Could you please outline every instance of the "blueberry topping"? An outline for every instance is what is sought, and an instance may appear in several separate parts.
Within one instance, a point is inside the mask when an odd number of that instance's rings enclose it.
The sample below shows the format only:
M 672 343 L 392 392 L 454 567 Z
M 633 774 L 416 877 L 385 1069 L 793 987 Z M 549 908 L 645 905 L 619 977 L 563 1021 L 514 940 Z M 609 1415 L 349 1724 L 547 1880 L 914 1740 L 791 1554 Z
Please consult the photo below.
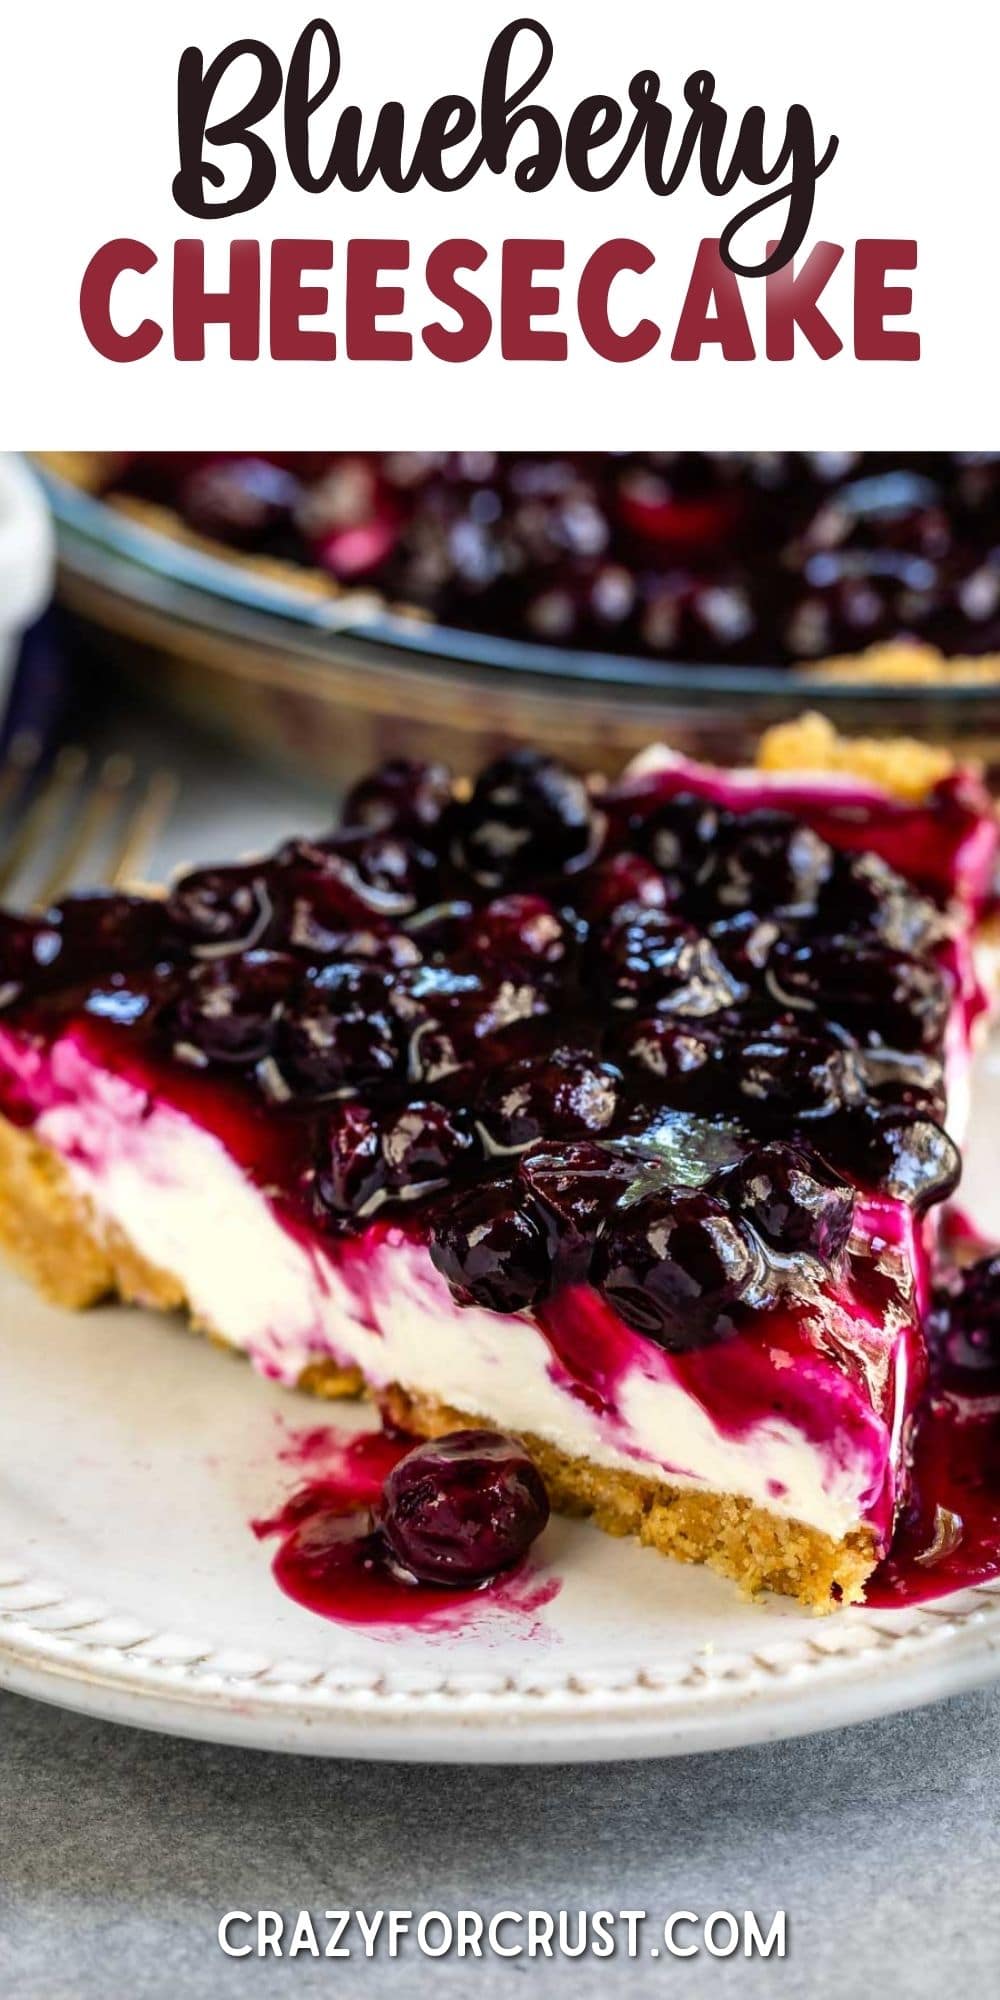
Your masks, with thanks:
M 597 1136 L 610 1131 L 618 1110 L 622 1073 L 614 1066 L 573 1048 L 556 1047 L 549 1055 L 521 1059 L 489 1075 L 478 1100 L 477 1115 L 491 1146 L 501 1153 L 517 1151 L 541 1139 Z
M 514 1182 L 505 1181 L 478 1187 L 455 1204 L 448 1214 L 433 1222 L 431 1237 L 431 1256 L 459 1304 L 480 1306 L 508 1315 L 531 1307 L 549 1291 L 551 1283 L 550 1255 L 545 1230 L 523 1203 Z
M 529 1205 L 547 1230 L 556 1286 L 585 1282 L 598 1229 L 642 1171 L 642 1159 L 588 1141 L 542 1144 L 523 1154 L 518 1166 L 518 1179 L 529 1200 Z
M 272 918 L 272 906 L 263 868 L 237 866 L 194 871 L 176 882 L 167 899 L 166 912 L 170 925 L 194 955 L 200 956 L 247 951 L 260 942 Z
M 210 962 L 192 969 L 184 991 L 165 1017 L 175 1051 L 183 1060 L 245 1066 L 261 1063 L 272 1052 L 279 1009 L 298 971 L 287 956 L 266 951 L 254 951 Z
M 770 1248 L 781 1253 L 803 1253 L 828 1267 L 837 1264 L 850 1237 L 856 1198 L 854 1189 L 834 1178 L 814 1154 L 777 1142 L 751 1147 L 740 1160 L 711 1183 L 713 1191 L 725 1200 L 733 1212 L 741 1214 Z
M 468 1585 L 483 1582 L 518 1563 L 547 1524 L 550 1509 L 543 1479 L 529 1457 L 515 1439 L 483 1430 L 467 1430 L 416 1446 L 389 1472 L 374 1517 L 395 1561 L 408 1573 L 426 1583 Z
M 335 963 L 298 982 L 284 1004 L 273 1037 L 274 1060 L 280 1076 L 280 1093 L 293 1099 L 322 1098 L 387 1079 L 397 1070 L 400 1061 L 396 1029 L 390 1010 L 391 983 L 389 975 L 374 966 L 354 963 Z
M 479 776 L 468 803 L 459 811 L 454 851 L 457 862 L 481 885 L 488 888 L 515 888 L 560 874 L 579 865 L 595 845 L 599 824 L 584 780 L 552 758 L 530 751 L 517 751 L 493 763 Z
M 788 1005 L 805 1010 L 822 1010 L 830 1020 L 865 1039 L 877 1039 L 897 1049 L 932 1048 L 943 1032 L 951 999 L 950 981 L 935 963 L 850 936 L 836 936 L 826 941 L 797 945 L 788 941 L 776 945 L 769 958 L 769 977 L 776 992 Z
M 727 1339 L 737 1330 L 734 1312 L 755 1276 L 756 1260 L 750 1237 L 722 1200 L 706 1192 L 654 1193 L 615 1211 L 597 1239 L 591 1270 L 592 1280 L 622 1320 L 669 1351 L 679 1353 Z
M 698 883 L 701 897 L 714 903 L 721 913 L 758 912 L 763 906 L 771 915 L 806 916 L 815 914 L 824 884 L 830 879 L 834 861 L 833 851 L 817 832 L 786 814 L 761 810 L 737 816 L 728 814 L 713 843 L 709 865 Z
M 381 1143 L 387 1185 L 393 1192 L 410 1197 L 446 1187 L 476 1156 L 479 1149 L 471 1119 L 467 1113 L 450 1109 L 432 1100 L 414 1100 L 395 1115 L 383 1128 Z
M 193 1067 L 236 1072 L 249 1104 L 238 1108 L 229 1082 L 206 1075 L 203 1086 L 242 1119 L 270 1185 L 306 1205 L 330 1233 L 362 1232 L 373 1220 L 425 1237 L 457 1301 L 511 1314 L 532 1308 L 558 1288 L 593 1281 L 628 1322 L 677 1350 L 726 1337 L 791 1289 L 814 1290 L 846 1254 L 857 1191 L 886 1192 L 920 1212 L 955 1187 L 959 1157 L 945 1130 L 944 1036 L 962 960 L 953 914 L 895 871 L 907 864 L 908 807 L 816 801 L 815 826 L 755 803 L 744 812 L 671 787 L 671 766 L 597 792 L 551 757 L 517 752 L 493 762 L 467 794 L 438 766 L 395 759 L 352 789 L 339 831 L 286 842 L 272 858 L 187 874 L 164 901 L 117 893 L 70 898 L 42 917 L 0 916 L 0 1007 L 46 1036 L 82 1013 L 92 1035 L 128 1035 Z M 934 883 L 933 842 L 962 839 L 986 808 L 967 780 L 953 780 L 913 813 L 915 879 Z M 565 535 L 585 534 L 569 466 L 549 494 Z M 587 579 L 612 617 L 613 582 L 597 549 Z M 690 597 L 699 617 L 723 614 L 705 588 Z
M 350 828 L 364 828 L 374 833 L 431 838 L 451 803 L 452 787 L 450 774 L 444 766 L 401 757 L 388 761 L 356 784 L 347 795 L 342 814 L 343 826 Z
M 314 1185 L 320 1218 L 328 1211 L 337 1216 L 357 1216 L 367 1209 L 384 1190 L 385 1174 L 378 1121 L 370 1108 L 359 1100 L 350 1099 L 334 1106 L 321 1129 Z
M 16 1004 L 27 990 L 36 989 L 42 984 L 49 969 L 57 961 L 62 948 L 62 939 L 58 928 L 51 920 L 17 915 L 0 909 L 0 1010 Z

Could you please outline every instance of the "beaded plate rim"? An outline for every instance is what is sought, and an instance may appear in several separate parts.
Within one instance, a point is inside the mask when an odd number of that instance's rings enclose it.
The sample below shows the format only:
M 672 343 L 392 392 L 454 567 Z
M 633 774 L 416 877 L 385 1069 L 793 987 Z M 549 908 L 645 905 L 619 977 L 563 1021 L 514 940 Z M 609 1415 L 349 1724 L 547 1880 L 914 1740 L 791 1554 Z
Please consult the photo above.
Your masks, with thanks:
M 588 1674 L 541 1660 L 519 1671 L 317 1668 L 316 1663 L 236 1653 L 223 1643 L 156 1629 L 124 1612 L 80 1602 L 64 1586 L 11 1565 L 0 1569 L 0 1686 L 87 1713 L 175 1734 L 316 1754 L 466 1761 L 558 1761 L 674 1754 L 805 1733 L 883 1714 L 963 1691 L 1000 1675 L 1000 1582 L 974 1586 L 903 1613 L 858 1611 L 816 1621 L 810 1632 L 731 1652 L 697 1650 L 664 1666 L 651 1657 L 626 1672 L 596 1667 Z

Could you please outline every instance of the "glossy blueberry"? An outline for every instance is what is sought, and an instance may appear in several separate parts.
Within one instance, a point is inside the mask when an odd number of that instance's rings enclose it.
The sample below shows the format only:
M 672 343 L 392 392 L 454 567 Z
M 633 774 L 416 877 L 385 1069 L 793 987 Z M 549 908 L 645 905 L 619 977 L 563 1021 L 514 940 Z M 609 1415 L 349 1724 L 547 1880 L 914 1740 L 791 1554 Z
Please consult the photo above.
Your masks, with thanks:
M 820 925 L 835 932 L 859 932 L 876 938 L 896 952 L 910 953 L 924 951 L 942 932 L 942 916 L 935 906 L 874 852 L 838 854 L 832 872 L 820 895 L 818 913 Z
M 728 1007 L 741 997 L 743 989 L 727 970 L 709 940 L 678 919 L 656 909 L 637 912 L 626 907 L 619 923 L 614 923 L 596 940 L 592 956 L 595 975 L 602 983 L 613 1007 L 622 1008 L 644 1007 L 701 1019 Z
M 499 897 L 484 906 L 472 919 L 467 934 L 466 948 L 473 964 L 487 963 L 496 972 L 516 977 L 520 969 L 525 967 L 540 973 L 557 971 L 565 966 L 573 941 L 565 921 L 546 898 L 522 893 Z
M 680 896 L 680 879 L 675 873 L 663 871 L 642 854 L 625 850 L 603 858 L 587 874 L 580 886 L 579 905 L 589 923 L 598 923 L 626 907 L 665 909 Z
M 383 1124 L 381 1143 L 387 1186 L 398 1194 L 411 1196 L 445 1187 L 475 1160 L 480 1149 L 471 1119 L 467 1113 L 428 1099 L 415 1099 Z
M 731 1078 L 728 1061 L 738 1060 L 727 1039 L 705 1021 L 655 1013 L 628 1017 L 612 1040 L 612 1051 L 625 1068 L 636 1072 L 648 1091 L 651 1084 L 667 1103 L 682 1105 L 709 1103 L 724 1095 Z
M 205 956 L 250 950 L 261 941 L 272 919 L 273 911 L 265 864 L 194 870 L 175 883 L 166 900 L 166 912 L 169 924 L 193 956 Z
M 834 1178 L 815 1154 L 777 1141 L 749 1148 L 740 1161 L 717 1177 L 710 1186 L 737 1214 L 742 1215 L 771 1249 L 784 1253 L 803 1253 L 826 1265 L 834 1265 L 842 1255 L 850 1236 L 856 1199 L 854 1189 Z
M 452 783 L 450 774 L 444 765 L 400 757 L 387 761 L 352 787 L 345 800 L 342 817 L 345 828 L 366 828 L 374 833 L 426 837 L 431 836 L 451 804 Z
M 454 859 L 482 886 L 499 889 L 518 888 L 561 873 L 581 863 L 595 845 L 599 822 L 583 779 L 553 758 L 525 749 L 499 759 L 481 772 L 468 802 L 457 812 Z
M 917 1110 L 893 1107 L 866 1108 L 864 1114 L 857 1114 L 857 1123 L 864 1119 L 865 1157 L 869 1173 L 873 1170 L 879 1186 L 920 1213 L 932 1204 L 948 1199 L 958 1185 L 961 1175 L 961 1157 L 956 1146 L 940 1125 Z
M 550 1506 L 541 1474 L 515 1439 L 484 1430 L 465 1430 L 417 1446 L 397 1463 L 387 1478 L 373 1517 L 397 1564 L 424 1583 L 466 1585 L 484 1582 L 518 1563 L 547 1524 Z
M 211 961 L 191 970 L 184 991 L 163 1017 L 176 1052 L 184 1059 L 247 1067 L 262 1061 L 272 1052 L 279 1007 L 289 993 L 298 971 L 293 961 L 283 954 L 260 950 Z
M 62 938 L 58 927 L 46 918 L 26 916 L 0 909 L 0 1008 L 11 1006 L 44 982 L 49 969 L 57 963 L 62 947 Z
M 719 811 L 710 801 L 694 793 L 678 793 L 655 804 L 641 819 L 638 837 L 657 869 L 666 875 L 690 882 L 694 882 L 710 858 L 719 827 Z
M 81 893 L 66 898 L 47 913 L 46 922 L 58 930 L 61 943 L 58 958 L 60 976 L 67 979 L 82 977 L 96 971 L 127 971 L 152 962 L 170 946 L 169 922 L 163 903 L 159 899 L 113 891 Z
M 400 1063 L 397 1033 L 390 1011 L 391 979 L 386 973 L 369 964 L 333 963 L 296 985 L 283 1007 L 274 1034 L 274 1058 L 286 1094 L 293 1099 L 323 1098 L 349 1087 L 361 1087 L 390 1078 Z
M 328 1212 L 338 1217 L 356 1216 L 382 1193 L 386 1181 L 379 1123 L 373 1111 L 358 1099 L 347 1099 L 333 1106 L 321 1127 L 317 1144 L 316 1168 L 314 1185 L 317 1210 L 321 1218 Z
M 461 1199 L 432 1224 L 430 1250 L 433 1263 L 447 1280 L 458 1304 L 477 1305 L 506 1315 L 530 1308 L 549 1291 L 552 1277 L 546 1231 L 525 1205 L 513 1181 L 484 1184 Z
M 634 1182 L 644 1163 L 636 1156 L 588 1141 L 552 1142 L 531 1147 L 519 1160 L 517 1178 L 536 1214 L 540 1216 L 548 1231 L 559 1284 L 581 1283 L 586 1277 L 598 1228 Z
M 700 1192 L 656 1192 L 614 1212 L 597 1239 L 590 1277 L 607 1301 L 625 1322 L 671 1352 L 682 1352 L 721 1341 L 735 1332 L 734 1312 L 756 1273 L 756 1260 L 750 1239 L 724 1202 L 711 1194 Z
M 740 1045 L 736 1040 L 732 1052 L 732 1077 L 734 1101 L 742 1115 L 755 1124 L 784 1126 L 792 1123 L 826 1118 L 856 1100 L 858 1087 L 851 1054 L 830 1039 L 805 1033 L 779 1022 Z
M 858 1051 L 853 1058 L 866 1096 L 877 1101 L 920 1112 L 939 1125 L 946 1116 L 947 1100 L 944 1064 L 940 1058 L 917 1051 L 910 1053 L 877 1047 Z
M 328 950 L 330 934 L 380 920 L 396 926 L 415 913 L 421 900 L 432 900 L 435 858 L 413 842 L 388 833 L 358 834 L 348 831 L 320 841 L 292 841 L 278 855 L 283 896 L 291 905 L 290 941 L 296 948 L 318 957 Z
M 618 1110 L 622 1077 L 616 1066 L 599 1060 L 586 1051 L 558 1046 L 550 1053 L 509 1063 L 488 1076 L 477 1101 L 476 1115 L 490 1141 L 500 1152 L 514 1151 L 545 1138 L 595 1137 L 610 1131 Z
M 832 849 L 816 832 L 787 814 L 759 809 L 745 814 L 725 814 L 713 844 L 709 864 L 699 881 L 699 895 L 724 915 L 748 910 L 759 916 L 774 915 L 801 916 L 814 914 L 824 884 L 830 877 L 834 859 Z
M 941 968 L 931 962 L 852 936 L 837 936 L 830 939 L 797 945 L 783 942 L 776 945 L 769 958 L 768 979 L 779 998 L 793 1006 L 822 1011 L 827 1017 L 864 1039 L 879 1039 L 890 1047 L 908 1050 L 933 1047 L 944 1031 L 952 995 L 951 982 Z

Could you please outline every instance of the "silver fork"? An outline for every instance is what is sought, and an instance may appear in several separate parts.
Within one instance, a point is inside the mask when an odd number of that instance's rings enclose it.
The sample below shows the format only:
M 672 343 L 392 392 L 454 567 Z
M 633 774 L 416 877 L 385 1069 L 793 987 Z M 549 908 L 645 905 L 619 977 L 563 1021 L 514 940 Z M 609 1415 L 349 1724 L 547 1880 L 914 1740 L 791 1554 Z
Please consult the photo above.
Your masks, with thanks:
M 47 772 L 41 773 L 39 744 L 32 736 L 16 738 L 0 765 L 0 830 L 9 826 L 9 838 L 0 831 L 0 902 L 18 901 L 28 908 L 45 909 L 73 885 L 120 890 L 136 882 L 174 803 L 178 781 L 168 769 L 139 775 L 130 756 L 116 751 L 104 756 L 93 770 L 90 753 L 74 744 L 60 748 Z

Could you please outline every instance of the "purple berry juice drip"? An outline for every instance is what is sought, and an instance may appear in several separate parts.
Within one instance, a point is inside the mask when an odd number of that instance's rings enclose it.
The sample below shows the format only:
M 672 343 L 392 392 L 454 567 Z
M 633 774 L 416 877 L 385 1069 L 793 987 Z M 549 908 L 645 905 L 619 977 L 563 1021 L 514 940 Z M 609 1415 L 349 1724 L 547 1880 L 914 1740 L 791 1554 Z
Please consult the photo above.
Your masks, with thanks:
M 453 1628 L 455 1619 L 485 1596 L 507 1609 L 536 1610 L 554 1594 L 553 1584 L 511 1589 L 529 1550 L 548 1520 L 549 1506 L 543 1481 L 517 1441 L 489 1431 L 463 1431 L 423 1444 L 386 1430 L 359 1435 L 344 1444 L 329 1432 L 308 1432 L 301 1455 L 307 1464 L 324 1468 L 294 1493 L 275 1516 L 253 1523 L 258 1538 L 280 1538 L 272 1570 L 281 1589 L 305 1608 L 340 1622 Z

